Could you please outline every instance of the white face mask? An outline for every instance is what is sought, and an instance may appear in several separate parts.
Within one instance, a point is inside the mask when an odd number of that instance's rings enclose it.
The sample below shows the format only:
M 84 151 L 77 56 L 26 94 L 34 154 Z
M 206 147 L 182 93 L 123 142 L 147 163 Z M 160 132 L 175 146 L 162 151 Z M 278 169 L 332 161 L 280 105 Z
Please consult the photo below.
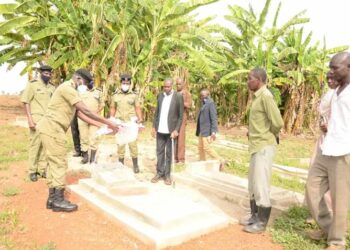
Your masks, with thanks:
M 83 93 L 87 91 L 87 86 L 85 85 L 79 85 L 77 89 L 79 93 Z
M 121 88 L 123 92 L 127 92 L 129 90 L 130 86 L 131 85 L 126 84 L 122 84 L 121 87 Z

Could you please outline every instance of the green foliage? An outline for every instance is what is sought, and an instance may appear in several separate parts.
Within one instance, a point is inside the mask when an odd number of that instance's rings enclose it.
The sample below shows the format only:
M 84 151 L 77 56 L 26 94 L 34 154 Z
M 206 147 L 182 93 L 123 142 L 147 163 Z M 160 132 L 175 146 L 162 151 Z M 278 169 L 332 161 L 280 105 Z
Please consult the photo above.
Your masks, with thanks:
M 51 241 L 45 245 L 41 247 L 40 246 L 40 250 L 55 250 L 56 248 L 56 246 L 54 242 Z
M 16 196 L 18 193 L 19 195 L 20 190 L 16 187 L 10 186 L 6 187 L 5 187 L 2 193 L 3 195 L 7 197 Z

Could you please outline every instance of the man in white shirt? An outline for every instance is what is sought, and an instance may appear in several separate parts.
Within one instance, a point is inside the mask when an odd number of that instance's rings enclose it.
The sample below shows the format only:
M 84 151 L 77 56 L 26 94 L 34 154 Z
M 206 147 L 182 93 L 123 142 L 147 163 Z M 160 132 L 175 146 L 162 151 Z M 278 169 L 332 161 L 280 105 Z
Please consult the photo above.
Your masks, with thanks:
M 183 98 L 181 94 L 173 90 L 173 79 L 167 79 L 164 81 L 163 90 L 164 92 L 160 93 L 157 98 L 157 105 L 152 131 L 152 136 L 156 137 L 157 143 L 157 173 L 151 181 L 155 183 L 164 178 L 165 185 L 171 185 L 172 182 L 170 178 L 170 174 L 172 157 L 172 139 L 175 140 L 178 136 L 181 127 L 183 116 L 184 107 L 184 103 Z
M 323 128 L 326 133 L 325 139 L 310 169 L 309 175 L 306 186 L 306 199 L 312 215 L 319 225 L 322 231 L 309 232 L 309 236 L 313 239 L 319 240 L 326 237 L 329 247 L 326 249 L 345 249 L 345 235 L 347 228 L 347 216 L 350 198 L 350 85 L 350 53 L 344 52 L 335 55 L 331 60 L 329 73 L 331 77 L 340 84 L 332 98 L 331 105 L 331 114 L 327 128 Z M 324 195 L 329 188 L 331 194 L 333 214 L 328 211 L 324 198 Z

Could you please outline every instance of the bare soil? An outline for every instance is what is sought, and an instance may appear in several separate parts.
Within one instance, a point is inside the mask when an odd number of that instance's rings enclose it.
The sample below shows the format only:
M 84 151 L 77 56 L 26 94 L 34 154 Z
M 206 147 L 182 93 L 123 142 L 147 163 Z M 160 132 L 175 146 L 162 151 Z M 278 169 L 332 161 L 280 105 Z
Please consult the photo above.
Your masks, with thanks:
M 9 168 L 0 170 L 0 211 L 7 209 L 13 209 L 18 212 L 19 220 L 19 225 L 11 232 L 9 236 L 16 244 L 16 249 L 39 249 L 43 246 L 47 246 L 50 243 L 55 245 L 56 249 L 82 249 L 86 250 L 91 249 L 153 249 L 152 247 L 145 244 L 132 236 L 121 226 L 116 224 L 111 221 L 101 213 L 92 208 L 84 201 L 74 194 L 68 194 L 68 198 L 79 205 L 79 211 L 71 213 L 56 213 L 46 209 L 45 205 L 47 197 L 47 187 L 43 178 L 36 182 L 29 182 L 27 176 L 28 163 L 24 161 L 11 164 Z M 241 226 L 237 225 L 231 225 L 226 228 L 200 237 L 167 249 L 176 250 L 213 249 L 267 249 L 272 250 L 283 248 L 271 242 L 272 241 L 269 233 L 254 235 L 244 233 Z M 17 115 L 23 115 L 22 106 L 17 97 L 7 96 L 0 96 L 0 125 L 6 124 L 11 122 L 15 119 Z M 74 183 L 80 178 L 87 178 L 86 174 L 82 173 L 68 175 L 67 182 Z M 19 191 L 18 195 L 7 197 L 2 194 L 5 189 L 11 187 L 16 187 Z

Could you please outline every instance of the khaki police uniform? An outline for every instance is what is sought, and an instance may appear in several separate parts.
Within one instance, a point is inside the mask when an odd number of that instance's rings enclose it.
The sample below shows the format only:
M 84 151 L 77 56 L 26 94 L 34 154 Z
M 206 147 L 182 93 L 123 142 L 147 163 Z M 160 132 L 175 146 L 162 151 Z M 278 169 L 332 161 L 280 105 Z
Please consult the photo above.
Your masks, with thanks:
M 78 123 L 80 136 L 81 151 L 86 153 L 89 149 L 93 150 L 97 150 L 98 141 L 96 136 L 96 132 L 99 128 L 97 126 L 91 125 L 80 119 L 78 119 Z M 102 93 L 100 89 L 94 88 L 92 89 L 87 91 L 79 94 L 82 100 L 87 107 L 92 111 L 97 113 L 102 107 L 103 106 L 102 97 Z
M 59 86 L 54 93 L 50 101 L 45 115 L 39 122 L 37 126 L 42 144 L 45 151 L 48 163 L 47 178 L 48 186 L 51 188 L 64 188 L 65 184 L 64 180 L 67 166 L 66 132 L 70 126 L 73 117 L 76 111 L 75 104 L 81 101 L 81 99 L 76 89 L 72 80 L 68 80 Z
M 39 78 L 28 83 L 21 96 L 21 102 L 25 103 L 30 105 L 31 113 L 34 123 L 37 124 L 45 114 L 49 101 L 54 92 L 55 88 L 52 84 L 46 84 Z M 35 131 L 30 130 L 29 156 L 30 167 L 29 172 L 32 173 L 38 173 L 42 174 L 46 171 L 47 163 L 45 156 L 42 145 L 40 141 L 39 134 Z
M 139 102 L 138 97 L 136 93 L 130 91 L 126 93 L 123 92 L 119 90 L 115 92 L 116 93 L 112 96 L 112 100 L 111 107 L 115 107 L 116 111 L 115 116 L 115 118 L 119 119 L 123 122 L 129 122 L 132 117 L 136 117 L 136 115 L 135 106 L 139 106 Z M 138 156 L 137 141 L 135 141 L 128 144 L 129 146 L 130 153 L 132 158 L 137 158 Z M 123 159 L 125 156 L 125 145 L 118 145 L 118 155 L 119 159 Z

